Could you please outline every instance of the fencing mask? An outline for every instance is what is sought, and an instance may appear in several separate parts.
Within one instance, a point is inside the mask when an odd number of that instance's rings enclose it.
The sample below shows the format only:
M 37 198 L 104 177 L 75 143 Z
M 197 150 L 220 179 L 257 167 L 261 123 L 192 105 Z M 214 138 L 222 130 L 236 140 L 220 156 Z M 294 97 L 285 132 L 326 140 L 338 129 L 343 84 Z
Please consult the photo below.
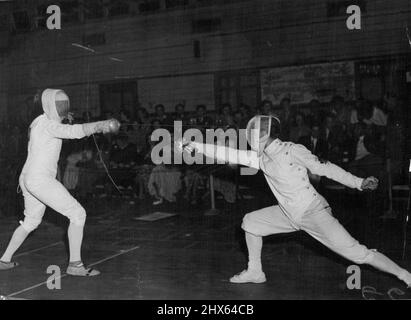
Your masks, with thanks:
M 67 118 L 70 108 L 70 103 L 69 98 L 65 92 L 63 91 L 59 91 L 56 95 L 56 108 L 58 115 L 62 118 Z
M 42 103 L 43 109 L 45 113 L 50 120 L 54 120 L 60 122 L 67 117 L 70 109 L 70 105 L 69 98 L 66 93 L 62 90 L 50 89 L 45 89 L 42 94 Z
M 280 130 L 280 121 L 277 117 L 273 116 L 257 115 L 250 120 L 247 125 L 246 134 L 247 140 L 252 150 L 256 151 L 260 157 L 271 134 L 273 129 L 278 134 Z

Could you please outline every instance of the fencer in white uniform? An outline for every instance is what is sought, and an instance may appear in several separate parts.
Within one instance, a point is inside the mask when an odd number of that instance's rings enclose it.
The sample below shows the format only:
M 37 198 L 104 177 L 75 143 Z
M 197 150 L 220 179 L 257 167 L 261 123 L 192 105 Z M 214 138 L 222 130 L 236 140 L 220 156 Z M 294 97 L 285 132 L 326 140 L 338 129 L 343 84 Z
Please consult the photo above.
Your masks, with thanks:
M 39 227 L 47 206 L 67 217 L 70 221 L 68 232 L 70 255 L 70 261 L 67 270 L 68 274 L 78 276 L 94 276 L 100 274 L 97 270 L 85 267 L 81 258 L 81 247 L 83 236 L 83 231 L 86 219 L 86 211 L 56 178 L 59 158 L 63 139 L 80 139 L 95 133 L 103 133 L 110 132 L 110 120 L 91 123 L 69 125 L 60 123 L 68 117 L 70 106 L 69 99 L 63 90 L 47 89 L 42 93 L 41 102 L 44 113 L 36 118 L 31 124 L 29 138 L 27 159 L 20 175 L 19 182 L 24 198 L 24 219 L 14 233 L 4 254 L 0 259 L 0 270 L 7 270 L 15 267 L 19 264 L 12 261 L 12 257 L 30 233 Z
M 322 162 L 307 149 L 303 146 L 289 142 L 284 142 L 278 139 L 280 129 L 280 122 L 276 117 L 268 116 L 255 116 L 248 124 L 246 136 L 252 150 L 238 150 L 230 148 L 195 142 L 179 143 L 180 148 L 190 152 L 196 151 L 216 160 L 244 165 L 262 171 L 273 193 L 278 201 L 277 205 L 255 211 L 245 215 L 242 225 L 245 235 L 248 251 L 248 268 L 230 279 L 231 283 L 264 283 L 266 279 L 261 263 L 262 237 L 274 234 L 303 230 L 335 252 L 348 259 L 358 264 L 368 264 L 380 270 L 394 275 L 408 286 L 411 286 L 411 274 L 384 255 L 359 244 L 333 216 L 329 204 L 315 189 L 310 182 L 308 175 L 308 170 L 313 174 L 330 178 L 348 187 L 360 190 L 375 190 L 378 185 L 378 180 L 373 177 L 362 179 L 351 174 L 339 167 L 329 162 Z

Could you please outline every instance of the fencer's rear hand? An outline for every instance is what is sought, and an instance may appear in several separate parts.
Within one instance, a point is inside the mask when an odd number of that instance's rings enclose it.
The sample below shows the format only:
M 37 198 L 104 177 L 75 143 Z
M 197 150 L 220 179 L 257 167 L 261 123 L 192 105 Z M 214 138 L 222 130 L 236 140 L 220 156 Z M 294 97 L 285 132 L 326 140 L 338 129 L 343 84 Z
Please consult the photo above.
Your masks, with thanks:
M 377 189 L 379 181 L 377 178 L 371 176 L 363 180 L 361 187 L 362 190 L 373 190 Z

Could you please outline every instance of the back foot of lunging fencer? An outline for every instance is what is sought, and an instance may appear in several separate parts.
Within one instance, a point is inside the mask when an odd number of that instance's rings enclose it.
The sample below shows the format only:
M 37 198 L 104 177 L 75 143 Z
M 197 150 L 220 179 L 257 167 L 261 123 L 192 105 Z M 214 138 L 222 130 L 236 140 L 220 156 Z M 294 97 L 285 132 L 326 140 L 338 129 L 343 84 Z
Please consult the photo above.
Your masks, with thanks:
M 100 275 L 100 273 L 98 270 L 91 268 L 87 268 L 81 263 L 80 265 L 74 266 L 68 266 L 67 271 L 66 271 L 68 275 L 74 276 L 87 277 L 91 277 Z
M 0 261 L 0 271 L 10 270 L 15 268 L 20 265 L 16 262 L 8 262 Z

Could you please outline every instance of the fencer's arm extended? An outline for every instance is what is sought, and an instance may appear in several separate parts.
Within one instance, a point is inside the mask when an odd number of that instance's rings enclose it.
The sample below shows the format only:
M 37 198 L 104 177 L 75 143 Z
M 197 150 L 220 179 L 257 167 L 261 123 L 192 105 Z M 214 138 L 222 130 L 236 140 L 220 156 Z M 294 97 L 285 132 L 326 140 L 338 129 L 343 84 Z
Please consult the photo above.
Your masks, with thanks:
M 211 144 L 206 144 L 194 142 L 192 144 L 198 152 L 204 155 L 209 158 L 216 159 L 221 162 L 243 165 L 252 168 L 259 169 L 259 161 L 257 153 L 255 151 L 245 150 L 240 150 L 224 146 L 220 146 Z
M 355 176 L 336 165 L 330 162 L 320 162 L 318 158 L 309 151 L 308 149 L 301 145 L 294 145 L 291 150 L 291 154 L 295 162 L 300 165 L 307 168 L 312 173 L 321 176 L 325 176 L 348 187 L 356 189 L 362 191 L 363 179 Z
M 67 124 L 63 124 L 56 122 L 52 121 L 48 121 L 46 124 L 46 132 L 53 137 L 59 138 L 62 139 L 80 139 L 85 137 L 86 135 L 83 129 L 83 126 L 79 124 L 71 125 Z
M 103 121 L 90 123 L 69 125 L 70 124 L 63 124 L 53 121 L 49 121 L 46 125 L 46 130 L 51 136 L 62 139 L 81 139 L 87 136 L 89 136 L 95 133 L 105 132 L 109 132 L 108 121 Z
M 110 132 L 110 120 L 105 120 L 107 121 L 101 121 L 89 123 L 86 123 L 82 124 L 84 132 L 85 132 L 86 136 L 89 136 L 96 133 L 106 133 Z

